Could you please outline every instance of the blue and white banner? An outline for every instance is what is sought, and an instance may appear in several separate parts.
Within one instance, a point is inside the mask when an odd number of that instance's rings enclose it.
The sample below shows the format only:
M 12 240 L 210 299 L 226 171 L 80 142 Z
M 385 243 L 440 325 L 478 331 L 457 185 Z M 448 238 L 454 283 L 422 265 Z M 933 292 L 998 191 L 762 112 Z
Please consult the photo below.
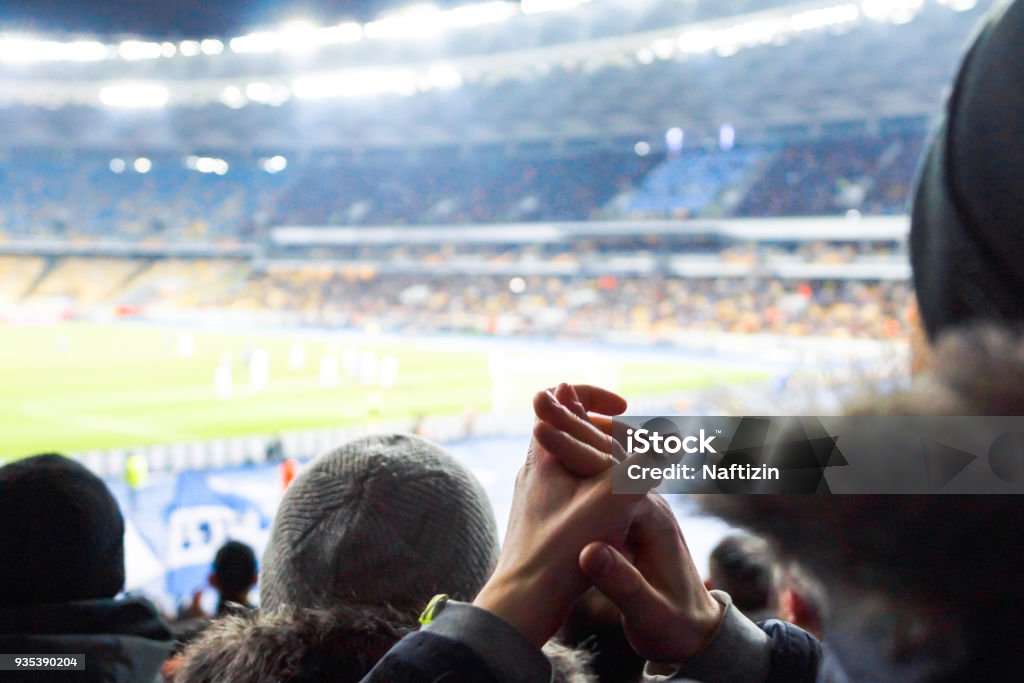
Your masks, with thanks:
M 248 544 L 259 552 L 265 547 L 270 530 L 271 521 L 256 501 L 235 494 L 217 490 L 211 484 L 211 475 L 201 472 L 187 472 L 178 476 L 173 501 L 165 508 L 164 515 L 167 530 L 164 563 L 166 568 L 167 592 L 176 596 L 187 596 L 206 585 L 216 551 L 227 541 L 235 540 Z

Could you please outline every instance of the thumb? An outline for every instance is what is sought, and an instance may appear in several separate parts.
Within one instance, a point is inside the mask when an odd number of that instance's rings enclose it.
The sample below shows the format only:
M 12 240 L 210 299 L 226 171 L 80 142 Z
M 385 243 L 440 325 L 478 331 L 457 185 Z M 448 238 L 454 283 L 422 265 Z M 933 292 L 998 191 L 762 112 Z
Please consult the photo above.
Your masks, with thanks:
M 580 554 L 579 561 L 580 569 L 596 588 L 617 606 L 627 621 L 640 621 L 649 620 L 661 607 L 657 592 L 647 581 L 639 571 L 616 550 L 605 543 L 593 542 L 585 547 Z

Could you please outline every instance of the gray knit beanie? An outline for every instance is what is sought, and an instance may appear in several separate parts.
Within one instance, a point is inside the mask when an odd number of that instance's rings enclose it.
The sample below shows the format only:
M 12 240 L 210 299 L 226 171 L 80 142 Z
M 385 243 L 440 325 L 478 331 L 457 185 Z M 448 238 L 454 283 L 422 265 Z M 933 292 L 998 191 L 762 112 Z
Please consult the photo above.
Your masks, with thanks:
M 281 502 L 261 567 L 261 604 L 268 611 L 284 605 L 301 608 L 326 608 L 338 603 L 396 607 L 401 610 L 420 610 L 436 593 L 447 593 L 456 599 L 471 600 L 484 584 L 496 564 L 498 548 L 496 526 L 490 503 L 476 478 L 439 446 L 416 436 L 392 434 L 358 438 L 320 457 L 292 483 Z

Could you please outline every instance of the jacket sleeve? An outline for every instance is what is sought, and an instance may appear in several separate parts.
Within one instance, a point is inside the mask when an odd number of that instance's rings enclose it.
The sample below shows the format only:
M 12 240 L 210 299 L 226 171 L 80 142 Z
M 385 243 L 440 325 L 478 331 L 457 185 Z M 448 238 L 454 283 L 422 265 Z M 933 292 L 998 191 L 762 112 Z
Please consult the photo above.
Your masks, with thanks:
M 720 591 L 712 591 L 712 596 L 726 607 L 722 620 L 705 650 L 681 666 L 660 666 L 649 663 L 645 671 L 645 680 L 649 683 L 690 680 L 714 683 L 815 683 L 822 654 L 820 644 L 813 636 L 793 625 L 779 620 L 769 620 L 759 625 L 751 621 L 735 608 L 729 595 Z
M 497 616 L 468 604 L 451 601 L 436 618 L 418 631 L 407 636 L 394 646 L 360 683 L 463 683 L 550 683 L 552 676 L 551 665 L 542 652 L 528 641 L 513 627 Z

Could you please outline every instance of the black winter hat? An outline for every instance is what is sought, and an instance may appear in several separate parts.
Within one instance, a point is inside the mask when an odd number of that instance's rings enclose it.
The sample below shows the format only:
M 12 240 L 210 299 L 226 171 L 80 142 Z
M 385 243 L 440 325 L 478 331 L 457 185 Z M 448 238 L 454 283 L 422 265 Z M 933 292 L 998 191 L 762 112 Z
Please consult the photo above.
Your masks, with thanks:
M 1024 2 L 1018 0 L 995 11 L 982 26 L 961 67 L 943 120 L 936 130 L 920 171 L 913 207 L 910 247 L 918 304 L 927 333 L 932 340 L 948 328 L 979 319 L 1017 325 L 1024 323 Z
M 122 588 L 124 583 L 124 522 L 117 503 L 102 480 L 77 462 L 56 454 L 46 454 L 20 460 L 0 468 L 0 607 L 32 605 L 114 597 Z

